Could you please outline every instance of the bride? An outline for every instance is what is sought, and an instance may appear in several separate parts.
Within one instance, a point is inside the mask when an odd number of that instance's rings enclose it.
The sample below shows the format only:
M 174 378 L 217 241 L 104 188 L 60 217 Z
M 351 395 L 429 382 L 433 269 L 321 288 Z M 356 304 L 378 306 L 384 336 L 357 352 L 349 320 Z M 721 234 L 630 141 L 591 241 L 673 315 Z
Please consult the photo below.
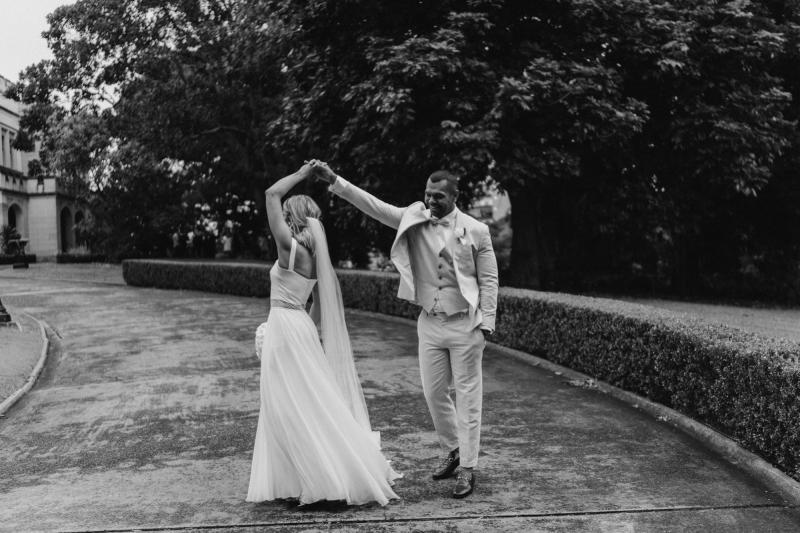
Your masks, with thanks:
M 278 247 L 278 260 L 270 271 L 271 291 L 269 319 L 257 329 L 256 350 L 261 360 L 260 407 L 247 501 L 254 502 L 297 497 L 302 505 L 322 500 L 344 500 L 353 506 L 374 501 L 382 505 L 399 497 L 392 491 L 393 480 L 401 476 L 392 469 L 380 450 L 379 433 L 372 432 L 345 324 L 340 288 L 330 260 L 324 229 L 319 221 L 320 209 L 309 196 L 294 195 L 281 204 L 281 199 L 298 183 L 312 175 L 313 162 L 273 184 L 266 192 L 266 205 L 269 225 Z M 314 296 L 310 315 L 305 311 L 305 305 L 313 290 Z M 315 320 L 321 323 L 322 344 L 315 326 Z

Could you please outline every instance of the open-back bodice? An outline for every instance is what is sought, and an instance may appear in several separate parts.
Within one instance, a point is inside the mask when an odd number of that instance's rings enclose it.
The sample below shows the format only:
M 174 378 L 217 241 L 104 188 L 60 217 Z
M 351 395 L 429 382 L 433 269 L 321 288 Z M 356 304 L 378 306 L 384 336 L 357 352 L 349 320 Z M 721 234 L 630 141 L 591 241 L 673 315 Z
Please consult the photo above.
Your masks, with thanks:
M 288 268 L 284 269 L 276 261 L 270 271 L 270 279 L 271 283 L 270 296 L 270 300 L 276 300 L 293 307 L 302 308 L 305 306 L 307 301 L 316 282 L 316 279 L 310 279 L 294 271 L 294 266 L 297 244 L 296 240 L 292 239 Z

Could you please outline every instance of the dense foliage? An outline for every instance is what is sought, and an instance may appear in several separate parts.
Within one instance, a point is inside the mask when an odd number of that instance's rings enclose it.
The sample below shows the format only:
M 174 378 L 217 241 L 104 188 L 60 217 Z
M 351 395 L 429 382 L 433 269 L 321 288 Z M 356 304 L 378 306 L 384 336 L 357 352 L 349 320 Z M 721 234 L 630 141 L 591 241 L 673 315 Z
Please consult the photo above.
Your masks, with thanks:
M 496 331 L 492 340 L 502 345 L 535 354 L 673 408 L 721 431 L 800 481 L 800 428 L 796 422 L 800 413 L 800 347 L 790 342 L 763 338 L 731 328 L 713 324 L 681 314 L 615 300 L 506 288 L 500 290 Z M 123 274 L 127 284 L 150 287 L 202 290 L 247 296 L 269 296 L 268 266 L 144 260 L 123 261 Z M 398 284 L 398 274 L 340 269 L 339 276 L 344 303 L 348 307 L 409 318 L 419 315 L 419 308 L 395 297 Z
M 81 254 L 63 253 L 56 254 L 56 263 L 60 264 L 75 263 L 99 263 L 106 262 L 107 258 L 103 254 L 80 253 Z
M 465 205 L 488 176 L 511 195 L 513 247 L 503 284 L 565 290 L 642 290 L 800 301 L 800 139 L 800 5 L 791 0 L 630 0 L 419 0 L 411 2 L 396 0 L 211 0 L 82 0 L 53 12 L 47 36 L 56 59 L 28 67 L 13 94 L 32 106 L 24 119 L 28 139 L 43 139 L 43 170 L 90 182 L 99 242 L 120 247 L 126 254 L 164 254 L 172 245 L 172 235 L 212 240 L 231 215 L 215 200 L 227 194 L 262 205 L 263 187 L 311 156 L 327 159 L 340 174 L 399 205 L 420 199 L 425 178 L 433 169 L 452 168 L 463 176 Z M 323 201 L 334 251 L 363 265 L 372 245 L 387 250 L 391 234 L 338 201 Z M 259 254 L 263 217 L 251 217 L 236 231 L 238 250 Z M 198 224 L 197 204 L 213 207 Z

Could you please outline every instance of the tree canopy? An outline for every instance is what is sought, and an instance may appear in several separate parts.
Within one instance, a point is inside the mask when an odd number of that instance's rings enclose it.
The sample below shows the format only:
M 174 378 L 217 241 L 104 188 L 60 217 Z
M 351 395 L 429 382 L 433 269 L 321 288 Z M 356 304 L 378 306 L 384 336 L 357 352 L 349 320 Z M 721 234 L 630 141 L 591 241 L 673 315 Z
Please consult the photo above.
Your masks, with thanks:
M 170 235 L 176 231 L 190 232 L 195 223 L 195 204 L 217 204 L 216 199 L 226 194 L 255 202 L 267 184 L 267 171 L 294 163 L 280 161 L 268 140 L 267 128 L 277 114 L 285 77 L 281 72 L 280 27 L 268 25 L 257 6 L 228 2 L 85 0 L 58 9 L 49 16 L 50 29 L 45 33 L 55 58 L 27 68 L 13 93 L 30 106 L 21 124 L 44 142 L 41 157 L 46 171 L 88 186 L 96 217 L 106 212 L 108 219 L 98 219 L 99 239 L 125 255 L 162 253 Z M 253 240 L 260 224 L 246 228 Z

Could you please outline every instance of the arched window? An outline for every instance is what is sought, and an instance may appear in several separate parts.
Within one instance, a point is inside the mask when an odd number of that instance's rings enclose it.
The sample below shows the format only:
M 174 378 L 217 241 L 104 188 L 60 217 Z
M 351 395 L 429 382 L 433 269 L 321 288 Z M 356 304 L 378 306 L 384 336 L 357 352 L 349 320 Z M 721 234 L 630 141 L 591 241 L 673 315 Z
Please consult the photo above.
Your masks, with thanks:
M 17 229 L 18 232 L 21 232 L 22 228 L 23 221 L 22 216 L 22 211 L 21 207 L 17 204 L 11 204 L 8 211 L 8 216 L 7 221 L 8 226 Z

